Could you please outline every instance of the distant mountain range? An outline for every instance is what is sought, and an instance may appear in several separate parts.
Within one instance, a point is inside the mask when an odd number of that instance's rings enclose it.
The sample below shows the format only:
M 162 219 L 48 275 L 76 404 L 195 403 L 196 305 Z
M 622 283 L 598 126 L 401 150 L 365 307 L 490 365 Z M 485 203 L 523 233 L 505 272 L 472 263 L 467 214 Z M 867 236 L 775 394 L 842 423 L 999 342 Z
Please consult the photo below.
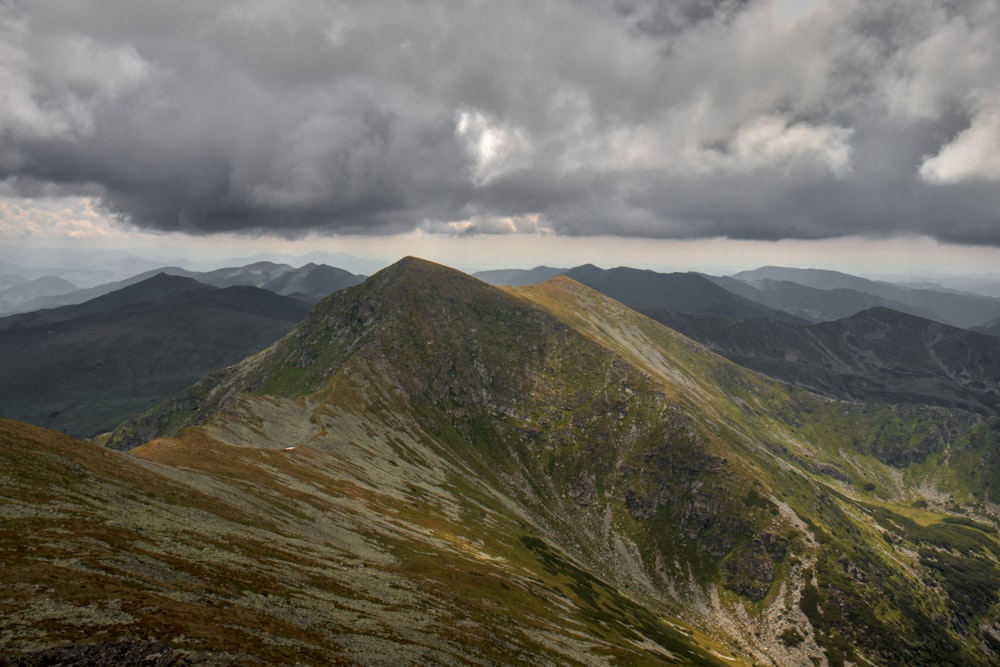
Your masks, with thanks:
M 567 269 L 545 267 L 478 274 L 496 281 L 528 284 L 557 275 L 566 276 L 653 317 L 749 368 L 830 396 L 871 402 L 892 401 L 958 406 L 992 414 L 998 411 L 996 349 L 999 339 L 928 322 L 935 314 L 911 303 L 926 296 L 926 290 L 914 290 L 831 272 L 765 268 L 743 280 L 686 273 L 667 274 L 621 267 L 607 270 L 588 265 Z M 89 298 L 75 306 L 36 310 L 0 320 L 0 416 L 23 419 L 82 437 L 110 428 L 131 413 L 156 402 L 213 369 L 232 363 L 279 337 L 304 315 L 309 301 L 360 282 L 362 277 L 325 265 L 307 264 L 299 268 L 268 261 L 200 273 L 170 266 L 162 273 L 145 272 L 125 281 L 41 299 L 47 303 Z M 989 298 L 937 291 L 937 299 L 955 298 L 957 304 L 993 305 Z M 1000 316 L 979 327 L 981 334 L 1000 334 Z M 911 299 L 909 304 L 862 291 L 858 287 Z M 832 288 L 826 289 L 776 279 L 791 277 Z M 10 289 L 31 284 L 12 279 Z M 253 286 L 259 290 L 234 290 L 235 286 Z M 802 327 L 819 319 L 824 326 Z M 923 319 L 899 313 L 923 313 Z
M 529 270 L 519 269 L 493 270 L 477 272 L 472 274 L 477 278 L 491 284 L 511 286 L 520 286 L 536 284 L 565 273 L 569 270 L 544 266 L 539 266 Z
M 1000 299 L 953 290 L 912 287 L 870 280 L 833 271 L 768 267 L 724 277 L 677 273 L 667 274 L 621 267 L 607 270 L 587 265 L 565 270 L 540 267 L 530 270 L 508 270 L 477 273 L 477 277 L 493 284 L 508 285 L 527 285 L 558 275 L 567 275 L 633 307 L 643 309 L 663 309 L 684 313 L 726 317 L 766 317 L 791 322 L 821 322 L 845 318 L 872 307 L 884 307 L 961 328 L 978 328 L 991 334 L 1000 315 Z M 705 286 L 706 280 L 725 292 Z
M 745 298 L 719 286 L 701 275 L 690 273 L 673 273 L 667 274 L 621 267 L 605 271 L 590 264 L 572 269 L 562 274 L 636 309 L 662 308 L 680 312 L 731 317 L 762 317 L 794 322 L 802 321 L 798 317 Z
M 935 314 L 928 310 L 852 288 L 842 288 L 822 289 L 784 280 L 758 279 L 744 280 L 728 277 L 708 277 L 709 280 L 730 291 L 751 300 L 797 316 L 808 322 L 820 322 L 841 319 L 873 307 L 884 307 L 934 320 Z
M 13 418 L 86 437 L 108 430 L 128 415 L 146 408 L 197 380 L 210 371 L 234 363 L 283 335 L 307 313 L 310 303 L 254 287 L 215 288 L 189 278 L 159 274 L 84 303 L 0 318 L 0 417 Z
M 602 269 L 592 265 L 585 265 L 569 269 L 555 269 L 541 266 L 531 270 L 509 270 L 475 273 L 476 277 L 492 284 L 519 286 L 534 284 L 558 275 L 566 276 L 634 308 L 660 308 L 682 312 L 731 317 L 769 317 L 792 322 L 803 322 L 801 318 L 743 297 L 713 283 L 710 279 L 695 273 L 662 273 L 625 267 Z
M 23 312 L 66 305 L 78 304 L 136 283 L 160 273 L 197 279 L 201 283 L 219 287 L 244 286 L 254 286 L 280 294 L 316 301 L 334 291 L 360 282 L 364 277 L 334 267 L 309 263 L 297 268 L 288 265 L 269 262 L 258 262 L 244 266 L 224 268 L 203 272 L 192 271 L 175 266 L 161 267 L 138 274 L 130 278 L 85 289 L 77 289 L 70 284 L 67 289 L 54 286 L 45 293 L 21 296 L 16 305 L 4 310 L 4 292 L 0 292 L 0 313 Z M 10 289 L 25 292 L 27 286 L 17 285 Z
M 30 280 L 13 275 L 6 275 L 0 282 L 0 314 L 4 313 L 31 310 L 35 309 L 35 304 L 43 302 L 47 299 L 58 300 L 58 297 L 77 291 L 78 287 L 67 280 L 54 276 L 46 276 Z
M 320 664 L 545 665 L 944 665 L 984 667 L 1000 665 L 1000 518 L 994 497 L 1000 482 L 1000 421 L 995 417 L 932 405 L 858 403 L 831 399 L 752 372 L 575 280 L 561 275 L 538 285 L 498 288 L 433 263 L 408 257 L 362 282 L 324 297 L 285 337 L 120 424 L 101 447 L 22 423 L 0 420 L 0 531 L 3 644 L 0 661 L 53 665 L 53 650 L 68 664 L 93 664 L 95 655 L 133 656 L 123 664 L 282 665 Z M 800 352 L 860 368 L 858 355 L 875 368 L 893 359 L 915 366 L 917 384 L 939 372 L 886 322 L 912 316 L 866 311 L 832 334 L 765 318 L 727 319 L 738 336 L 741 324 L 766 322 L 812 338 Z M 259 294 L 255 288 L 203 288 L 164 276 L 148 285 L 165 329 L 189 312 L 192 327 L 204 312 L 164 307 L 189 295 Z M 982 338 L 922 322 L 924 349 L 973 361 Z M 154 302 L 119 294 L 115 308 L 141 309 Z M 61 320 L 33 330 L 39 341 L 58 332 Z M 762 349 L 787 349 L 783 340 L 766 340 Z
M 873 308 L 840 320 L 803 326 L 774 320 L 709 317 L 661 310 L 644 310 L 645 314 L 745 367 L 830 397 L 874 403 L 900 403 L 941 405 L 1000 415 L 1000 338 L 950 326 L 884 308 Z
M 792 282 L 822 290 L 847 289 L 876 296 L 894 303 L 897 309 L 905 308 L 912 314 L 933 319 L 954 326 L 967 328 L 979 325 L 1000 316 L 1000 300 L 980 295 L 953 291 L 944 291 L 922 288 L 910 288 L 890 283 L 873 281 L 837 272 L 811 269 L 794 269 L 775 267 L 766 267 L 755 270 L 733 274 L 733 278 L 746 281 L 766 280 Z

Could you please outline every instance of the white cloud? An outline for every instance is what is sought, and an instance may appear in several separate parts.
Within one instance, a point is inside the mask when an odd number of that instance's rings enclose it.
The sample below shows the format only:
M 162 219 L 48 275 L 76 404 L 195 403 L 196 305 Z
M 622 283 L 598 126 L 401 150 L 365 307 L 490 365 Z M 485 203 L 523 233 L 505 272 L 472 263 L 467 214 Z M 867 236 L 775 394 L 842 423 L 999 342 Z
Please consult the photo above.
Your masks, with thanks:
M 896 1 L 897 12 L 894 16 L 900 23 L 894 51 L 888 55 L 878 73 L 879 84 L 884 93 L 888 109 L 900 119 L 934 118 L 946 111 L 949 106 L 978 107 L 988 98 L 995 100 L 1000 88 L 1000 5 L 990 0 L 974 0 L 962 3 L 962 12 L 949 12 L 945 4 L 931 0 L 916 0 L 900 4 Z
M 42 199 L 0 196 L 0 238 L 11 240 L 49 238 L 54 239 L 65 238 L 76 239 L 109 237 L 115 233 L 115 223 L 101 211 L 96 201 L 90 198 L 60 197 Z
M 486 184 L 507 172 L 527 166 L 530 162 L 533 152 L 531 143 L 525 131 L 519 128 L 499 123 L 477 110 L 461 110 L 456 114 L 455 133 L 462 140 L 474 166 L 474 182 L 480 186 Z
M 1000 107 L 996 107 L 976 115 L 969 127 L 947 144 L 935 155 L 927 158 L 920 166 L 919 173 L 922 178 L 931 183 L 938 184 L 951 184 L 966 181 L 1000 181 Z

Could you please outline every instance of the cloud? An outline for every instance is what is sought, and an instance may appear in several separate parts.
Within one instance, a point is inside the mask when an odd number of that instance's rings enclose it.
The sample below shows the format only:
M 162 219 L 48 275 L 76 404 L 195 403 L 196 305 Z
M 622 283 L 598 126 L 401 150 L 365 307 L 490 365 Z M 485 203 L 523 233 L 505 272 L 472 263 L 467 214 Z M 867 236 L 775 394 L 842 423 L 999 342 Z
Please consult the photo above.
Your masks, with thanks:
M 763 239 L 918 234 L 945 240 L 1000 245 L 999 207 L 1000 149 L 1000 10 L 992 0 L 809 0 L 727 0 L 468 3 L 449 1 L 363 3 L 308 0 L 236 0 L 208 3 L 185 0 L 142 7 L 128 0 L 0 0 L 0 76 L 7 99 L 0 107 L 0 181 L 21 196 L 42 191 L 92 197 L 124 223 L 142 228 L 198 234 L 241 232 L 292 237 L 313 233 L 387 234 L 419 229 L 453 234 L 543 232 L 562 234 Z
M 14 196 L 0 197 L 0 237 L 9 240 L 21 240 L 29 238 L 64 237 L 75 239 L 108 237 L 113 231 L 106 219 L 97 208 L 96 202 L 89 198 L 67 197 L 47 197 L 41 200 Z
M 920 175 L 931 183 L 945 185 L 978 180 L 1000 182 L 1000 106 L 985 111 L 975 116 L 969 127 L 940 149 L 938 153 L 924 161 L 919 170 Z

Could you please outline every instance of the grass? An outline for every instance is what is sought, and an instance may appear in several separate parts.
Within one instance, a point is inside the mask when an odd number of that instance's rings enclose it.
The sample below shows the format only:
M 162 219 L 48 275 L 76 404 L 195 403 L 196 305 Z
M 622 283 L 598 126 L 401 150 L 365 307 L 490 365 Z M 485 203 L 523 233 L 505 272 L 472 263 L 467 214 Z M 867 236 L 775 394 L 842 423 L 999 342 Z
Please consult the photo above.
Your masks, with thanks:
M 623 664 L 667 659 L 648 649 L 647 639 L 687 661 L 714 660 L 703 641 L 672 630 L 662 616 L 691 609 L 684 596 L 719 594 L 718 614 L 749 627 L 797 603 L 811 621 L 815 636 L 832 664 L 996 664 L 976 624 L 994 622 L 994 535 L 968 504 L 986 496 L 997 474 L 995 425 L 982 418 L 936 408 L 925 411 L 899 406 L 865 406 L 826 400 L 752 374 L 633 312 L 565 279 L 515 291 L 491 288 L 439 267 L 408 262 L 323 302 L 297 332 L 240 367 L 197 388 L 198 408 L 166 418 L 170 429 L 211 416 L 224 425 L 223 396 L 250 392 L 297 400 L 315 428 L 310 445 L 291 458 L 278 451 L 222 446 L 188 428 L 174 454 L 161 442 L 148 456 L 187 473 L 208 476 L 237 495 L 282 539 L 304 539 L 305 529 L 331 513 L 341 522 L 367 520 L 363 543 L 395 560 L 378 564 L 377 573 L 430 592 L 436 621 L 479 654 L 515 661 L 520 652 L 553 655 L 548 633 L 588 637 L 558 656 L 570 663 L 582 643 L 592 642 L 595 654 Z M 762 650 L 776 647 L 806 661 L 811 643 L 779 628 L 770 638 L 740 637 Z M 285 549 L 268 557 L 266 543 L 255 539 L 236 551 L 301 568 Z M 954 509 L 969 509 L 968 516 L 942 513 L 937 497 L 921 495 L 925 484 L 951 490 Z M 486 626 L 509 625 L 501 653 L 491 653 Z M 816 580 L 794 597 L 792 572 L 805 567 Z M 622 592 L 642 590 L 641 604 Z

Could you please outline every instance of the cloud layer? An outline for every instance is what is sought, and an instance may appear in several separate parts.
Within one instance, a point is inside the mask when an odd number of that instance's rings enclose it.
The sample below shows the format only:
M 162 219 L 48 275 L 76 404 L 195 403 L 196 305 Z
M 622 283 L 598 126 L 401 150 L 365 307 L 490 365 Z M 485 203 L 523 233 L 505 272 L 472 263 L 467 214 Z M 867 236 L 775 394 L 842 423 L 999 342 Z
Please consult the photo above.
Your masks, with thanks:
M 96 195 L 106 209 L 137 227 L 196 233 L 239 231 L 293 236 L 310 231 L 386 234 L 419 228 L 469 234 L 548 230 L 558 234 L 761 239 L 920 234 L 951 242 L 1000 245 L 1000 8 L 994 0 L 638 0 L 514 2 L 439 0 L 366 3 L 311 0 L 137 3 L 130 0 L 0 0 L 0 183 L 17 194 Z

